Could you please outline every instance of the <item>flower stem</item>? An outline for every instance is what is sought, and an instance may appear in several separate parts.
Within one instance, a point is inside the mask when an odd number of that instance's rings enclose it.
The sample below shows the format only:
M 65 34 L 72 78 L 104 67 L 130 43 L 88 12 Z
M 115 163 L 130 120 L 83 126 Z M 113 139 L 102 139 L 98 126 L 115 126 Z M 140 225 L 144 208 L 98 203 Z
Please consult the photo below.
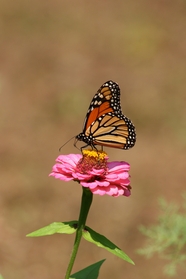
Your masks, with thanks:
M 82 233 L 85 226 L 86 221 L 91 204 L 92 203 L 93 195 L 92 193 L 88 188 L 82 187 L 83 192 L 82 195 L 81 205 L 79 218 L 78 223 L 77 232 L 76 230 L 76 235 L 70 261 L 66 272 L 65 279 L 69 279 L 71 271 L 73 267 L 78 250 L 80 242 L 82 237 Z

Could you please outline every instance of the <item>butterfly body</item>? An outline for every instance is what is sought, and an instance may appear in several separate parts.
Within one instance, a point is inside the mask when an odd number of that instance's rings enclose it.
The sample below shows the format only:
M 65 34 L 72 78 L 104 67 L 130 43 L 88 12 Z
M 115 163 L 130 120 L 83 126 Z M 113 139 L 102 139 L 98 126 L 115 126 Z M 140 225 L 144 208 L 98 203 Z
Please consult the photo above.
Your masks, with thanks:
M 103 84 L 95 95 L 90 104 L 85 120 L 82 133 L 78 134 L 76 137 L 76 141 L 82 141 L 93 148 L 95 148 L 95 145 L 105 146 L 122 149 L 128 149 L 134 146 L 136 138 L 135 128 L 130 119 L 123 115 L 122 112 L 120 102 L 120 89 L 118 84 L 110 80 Z

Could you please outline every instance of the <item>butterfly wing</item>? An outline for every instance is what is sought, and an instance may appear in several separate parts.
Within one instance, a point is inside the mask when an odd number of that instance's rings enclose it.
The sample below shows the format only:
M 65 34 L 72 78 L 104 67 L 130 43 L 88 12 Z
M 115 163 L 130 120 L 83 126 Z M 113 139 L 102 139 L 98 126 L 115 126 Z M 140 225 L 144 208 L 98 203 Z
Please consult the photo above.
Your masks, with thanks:
M 120 103 L 120 89 L 118 84 L 112 81 L 108 81 L 103 84 L 95 95 L 90 104 L 85 120 L 83 128 L 83 132 L 79 134 L 76 138 L 77 140 L 81 140 L 93 147 L 97 145 L 112 147 L 116 148 L 127 149 L 131 147 L 135 144 L 136 138 L 135 130 L 134 126 L 130 120 L 126 116 L 122 114 Z
M 136 139 L 135 129 L 132 123 L 126 116 L 122 115 L 121 117 L 117 117 L 117 116 L 111 113 L 103 115 L 99 121 L 99 119 L 95 121 L 93 125 L 91 125 L 90 130 L 90 134 L 92 134 L 94 139 L 93 144 L 96 145 L 106 146 L 111 147 L 123 149 L 128 149 L 134 146 Z
M 95 95 L 91 102 L 88 110 L 87 113 L 84 124 L 83 131 L 84 132 L 89 128 L 94 121 L 103 115 L 110 112 L 114 112 L 114 110 L 121 114 L 120 97 L 120 89 L 117 83 L 110 81 L 108 81 L 102 85 L 98 91 Z

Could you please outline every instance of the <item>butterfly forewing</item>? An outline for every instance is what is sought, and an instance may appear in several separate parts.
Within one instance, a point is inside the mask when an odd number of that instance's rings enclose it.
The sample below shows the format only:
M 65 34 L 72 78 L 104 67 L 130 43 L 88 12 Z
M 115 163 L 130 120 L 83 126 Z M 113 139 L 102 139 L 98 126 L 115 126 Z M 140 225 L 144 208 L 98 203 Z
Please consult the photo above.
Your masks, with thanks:
M 83 129 L 84 133 L 86 129 L 98 118 L 104 114 L 111 112 L 113 112 L 113 107 L 115 102 L 116 103 L 114 100 L 115 98 L 117 101 L 117 107 L 118 105 L 120 107 L 120 101 L 118 104 L 119 98 L 118 100 L 118 96 L 120 96 L 120 91 L 118 86 L 115 82 L 116 87 L 115 89 L 115 85 L 112 90 L 107 86 L 110 84 L 106 83 L 104 84 L 103 84 L 95 95 L 90 104 L 85 121 L 85 124 Z M 121 108 L 118 108 L 120 110 L 121 112 Z M 113 94 L 112 92 L 113 90 Z

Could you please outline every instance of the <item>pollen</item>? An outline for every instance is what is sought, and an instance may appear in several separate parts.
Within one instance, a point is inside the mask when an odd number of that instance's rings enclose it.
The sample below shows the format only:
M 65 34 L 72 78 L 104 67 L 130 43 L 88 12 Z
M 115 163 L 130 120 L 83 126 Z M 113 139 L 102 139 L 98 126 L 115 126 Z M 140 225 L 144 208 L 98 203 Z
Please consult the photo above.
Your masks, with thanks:
M 101 151 L 93 150 L 83 150 L 82 152 L 84 157 L 85 156 L 92 157 L 99 160 L 103 160 L 107 158 L 108 156 L 106 152 L 99 150 Z

